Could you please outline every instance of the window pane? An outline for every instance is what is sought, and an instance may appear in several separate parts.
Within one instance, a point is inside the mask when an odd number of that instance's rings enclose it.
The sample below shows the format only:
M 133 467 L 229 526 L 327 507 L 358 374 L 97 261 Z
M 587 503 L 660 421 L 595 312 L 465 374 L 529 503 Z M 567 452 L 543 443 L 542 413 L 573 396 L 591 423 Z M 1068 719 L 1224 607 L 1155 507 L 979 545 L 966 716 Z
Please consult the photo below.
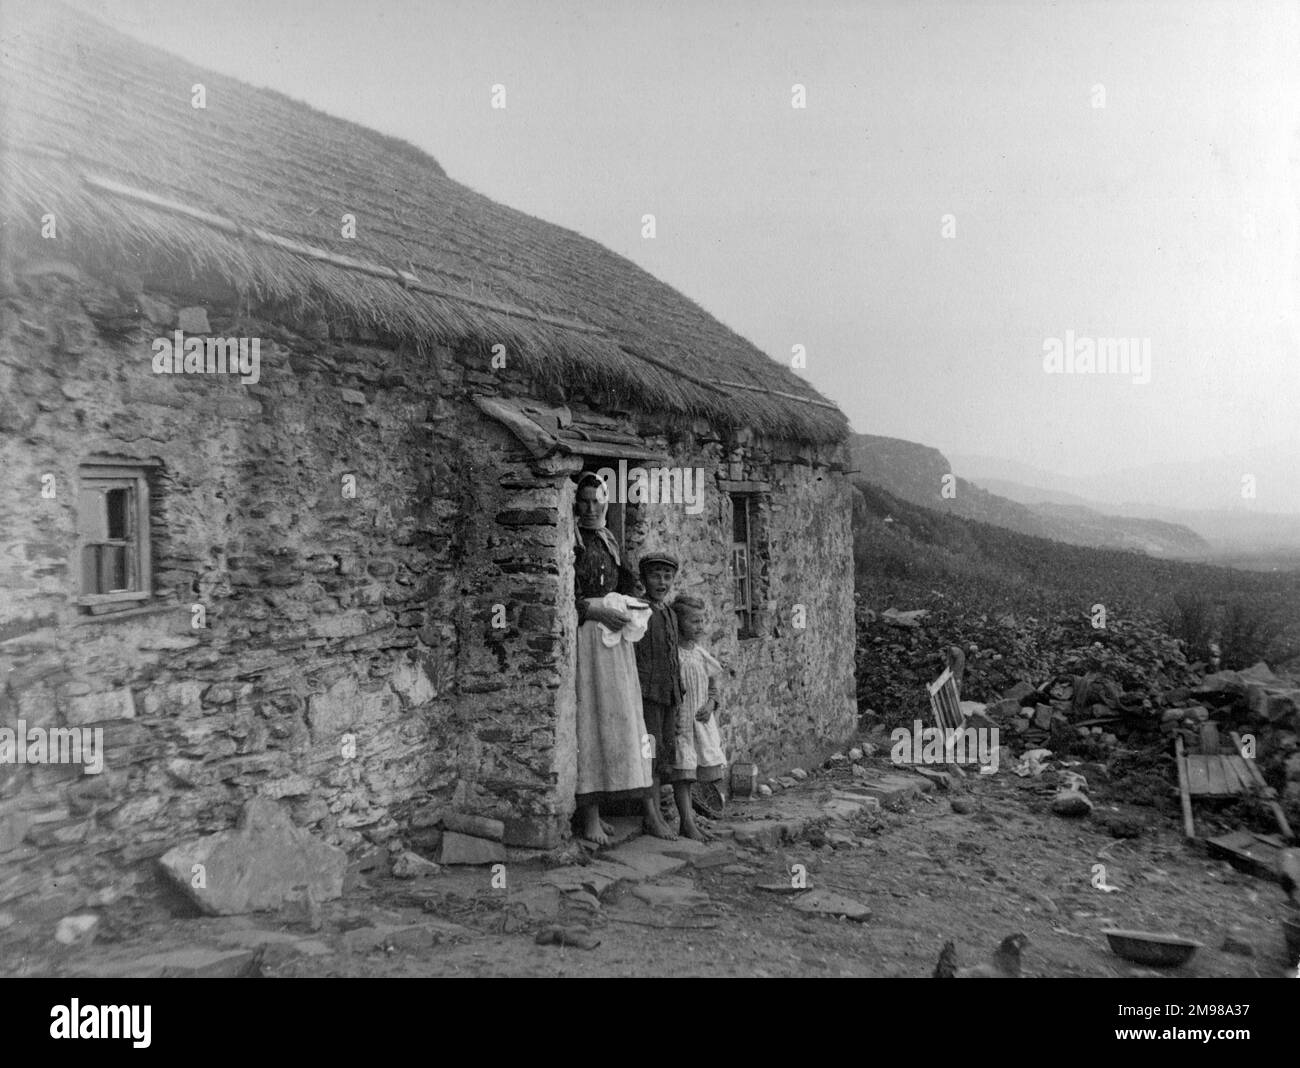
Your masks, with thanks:
M 130 490 L 124 489 L 109 489 L 105 495 L 106 503 L 108 540 L 125 540 L 128 536 L 128 519 Z
M 98 546 L 92 545 L 85 545 L 82 552 L 81 591 L 85 594 L 95 594 L 103 592 L 99 587 Z
M 127 590 L 127 546 L 106 545 L 101 547 L 101 592 L 108 593 Z
M 748 498 L 744 496 L 733 496 L 732 500 L 733 506 L 733 542 L 747 542 L 749 537 L 748 506 Z

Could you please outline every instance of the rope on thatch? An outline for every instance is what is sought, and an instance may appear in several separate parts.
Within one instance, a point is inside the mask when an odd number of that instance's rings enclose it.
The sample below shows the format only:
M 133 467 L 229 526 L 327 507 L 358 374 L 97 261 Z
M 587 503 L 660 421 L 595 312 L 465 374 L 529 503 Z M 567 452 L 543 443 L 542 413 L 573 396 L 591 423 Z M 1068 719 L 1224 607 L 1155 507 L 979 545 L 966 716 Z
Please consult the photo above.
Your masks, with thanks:
M 683 378 L 695 384 L 719 393 L 724 393 L 720 384 L 694 376 L 668 363 L 650 355 L 631 349 L 626 346 L 621 346 L 621 350 L 634 357 L 670 373 L 677 377 Z
M 713 380 L 716 385 L 744 389 L 780 397 L 836 411 L 840 410 L 834 404 L 782 391 L 754 385 L 722 380 Z
M 255 227 L 243 226 L 227 218 L 98 176 L 85 174 L 82 181 L 93 188 L 164 211 L 185 216 L 227 233 L 285 250 L 295 255 L 352 271 L 396 281 L 404 288 L 474 305 L 509 316 L 527 318 L 570 330 L 603 336 L 606 332 L 591 325 L 482 298 L 470 296 L 424 282 L 411 272 L 358 260 L 301 243 Z

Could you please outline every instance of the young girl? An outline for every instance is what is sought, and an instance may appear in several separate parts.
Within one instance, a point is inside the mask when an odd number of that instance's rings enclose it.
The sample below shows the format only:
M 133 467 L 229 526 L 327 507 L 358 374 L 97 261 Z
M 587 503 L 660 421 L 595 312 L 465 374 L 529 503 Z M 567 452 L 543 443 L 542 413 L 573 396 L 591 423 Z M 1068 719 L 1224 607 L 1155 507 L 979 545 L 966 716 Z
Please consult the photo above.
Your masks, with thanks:
M 722 673 L 722 665 L 698 642 L 705 630 L 705 604 L 699 597 L 683 593 L 671 605 L 677 617 L 679 640 L 678 652 L 684 694 L 679 717 L 674 771 L 685 774 L 699 782 L 720 782 L 724 778 L 726 762 L 715 712 L 718 706 L 716 678 Z M 683 818 L 682 833 L 704 841 L 708 838 L 694 823 Z

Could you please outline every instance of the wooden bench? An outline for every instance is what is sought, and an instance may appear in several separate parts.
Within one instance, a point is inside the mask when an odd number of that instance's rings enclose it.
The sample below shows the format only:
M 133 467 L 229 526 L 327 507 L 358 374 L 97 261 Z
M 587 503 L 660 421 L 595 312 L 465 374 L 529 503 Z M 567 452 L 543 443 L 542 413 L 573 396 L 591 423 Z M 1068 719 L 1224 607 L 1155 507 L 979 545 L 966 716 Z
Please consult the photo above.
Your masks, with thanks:
M 1232 747 L 1220 745 L 1217 728 L 1211 723 L 1202 726 L 1199 746 L 1191 752 L 1185 751 L 1182 734 L 1175 735 L 1175 751 L 1186 837 L 1195 838 L 1192 804 L 1192 797 L 1207 797 L 1258 796 L 1269 806 L 1285 841 L 1294 837 L 1273 789 L 1267 785 L 1254 760 L 1243 757 L 1241 740 L 1235 732 L 1231 734 Z

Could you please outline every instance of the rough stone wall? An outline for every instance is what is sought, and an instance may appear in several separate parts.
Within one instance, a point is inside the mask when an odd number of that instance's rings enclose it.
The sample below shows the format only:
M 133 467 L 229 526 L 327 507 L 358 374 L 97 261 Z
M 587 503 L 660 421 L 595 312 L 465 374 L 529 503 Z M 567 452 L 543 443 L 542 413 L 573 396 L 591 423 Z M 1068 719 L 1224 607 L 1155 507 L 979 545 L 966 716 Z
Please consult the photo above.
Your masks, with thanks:
M 186 838 L 231 827 L 248 798 L 263 794 L 287 804 L 295 822 L 350 850 L 434 842 L 438 813 L 455 810 L 504 819 L 508 846 L 552 847 L 572 810 L 574 765 L 573 481 L 580 458 L 536 461 L 512 434 L 477 411 L 467 391 L 527 391 L 468 353 L 406 351 L 351 330 L 343 341 L 322 322 L 237 305 L 127 278 L 106 284 L 64 264 L 26 263 L 4 280 L 0 317 L 0 726 L 103 728 L 104 770 L 95 776 L 74 765 L 0 763 L 0 901 L 56 916 L 120 893 L 143 863 Z M 853 728 L 850 512 L 842 477 L 777 445 L 744 441 L 723 446 L 705 427 L 689 432 L 650 429 L 681 464 L 708 471 L 704 513 L 648 505 L 630 518 L 630 559 L 645 545 L 671 546 L 684 560 L 683 586 L 701 590 L 712 608 L 712 647 L 733 673 L 725 688 L 730 751 L 777 769 L 839 743 Z M 77 603 L 77 467 L 94 455 L 150 464 L 153 598 L 131 611 L 91 617 Z M 771 481 L 767 636 L 738 642 L 730 599 L 730 505 L 715 476 Z M 236 375 L 154 374 L 151 343 L 180 326 L 189 334 L 260 338 L 260 382 L 243 384 Z M 806 627 L 792 625 L 794 605 L 806 606 Z M 54 497 L 41 496 L 44 475 L 53 475 Z
M 563 561 L 555 495 L 564 475 L 538 478 L 518 442 L 457 396 L 466 371 L 445 352 L 421 355 L 364 342 L 331 342 L 322 322 L 285 326 L 209 305 L 212 334 L 261 338 L 261 381 L 245 385 L 235 376 L 153 374 L 150 342 L 184 323 L 192 333 L 201 324 L 180 298 L 97 283 L 65 265 L 31 265 L 11 282 L 0 325 L 0 726 L 103 728 L 104 770 L 95 776 L 74 765 L 0 764 L 0 902 L 43 900 L 51 913 L 85 902 L 60 898 L 58 886 L 115 886 L 122 867 L 158 854 L 184 837 L 229 827 L 252 794 L 284 799 L 296 822 L 349 849 L 389 842 L 411 823 L 429 828 L 431 804 L 509 818 L 507 841 L 539 847 L 555 839 L 554 723 L 564 650 L 555 594 Z M 96 453 L 155 463 L 151 484 L 154 597 L 138 610 L 90 618 L 77 604 L 77 465 Z M 45 475 L 53 475 L 54 497 L 40 496 Z M 194 604 L 203 605 L 205 626 L 194 629 Z M 355 497 L 344 496 L 345 475 L 355 477 Z

